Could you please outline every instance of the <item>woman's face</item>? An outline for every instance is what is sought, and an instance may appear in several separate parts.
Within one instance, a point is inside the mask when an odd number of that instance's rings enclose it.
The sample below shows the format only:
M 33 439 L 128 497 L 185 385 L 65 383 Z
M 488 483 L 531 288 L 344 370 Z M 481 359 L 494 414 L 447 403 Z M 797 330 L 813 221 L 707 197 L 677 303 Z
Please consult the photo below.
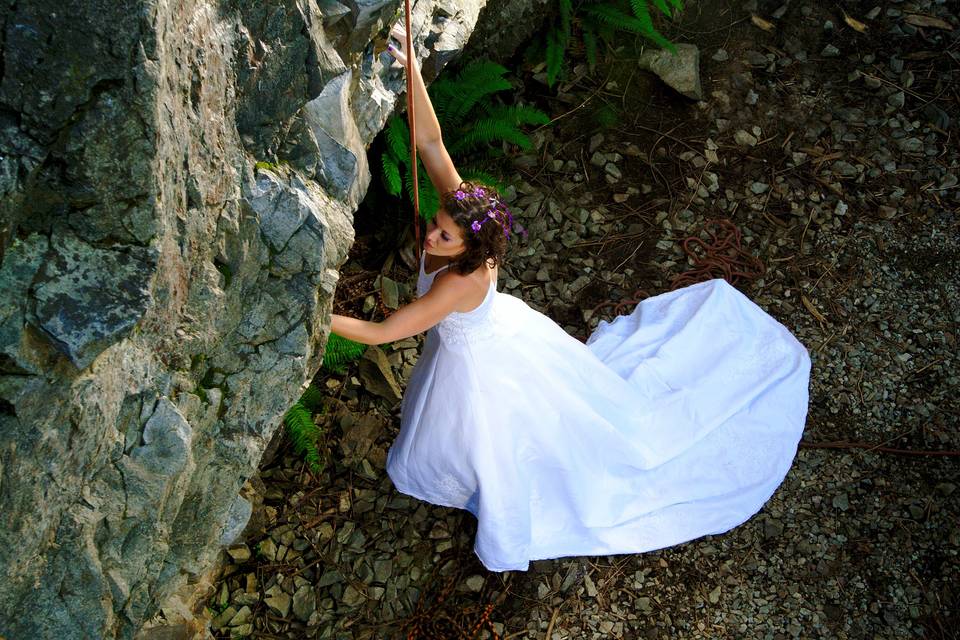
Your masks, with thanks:
M 440 209 L 434 218 L 428 225 L 425 240 L 425 251 L 431 255 L 444 256 L 454 256 L 460 253 L 466 248 L 460 228 L 444 210 Z

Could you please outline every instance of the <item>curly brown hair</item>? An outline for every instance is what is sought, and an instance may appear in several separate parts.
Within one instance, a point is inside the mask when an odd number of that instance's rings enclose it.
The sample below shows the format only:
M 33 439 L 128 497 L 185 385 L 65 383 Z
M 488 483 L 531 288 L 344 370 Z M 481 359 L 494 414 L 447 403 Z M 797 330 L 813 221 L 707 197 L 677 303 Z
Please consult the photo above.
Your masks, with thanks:
M 506 207 L 500 194 L 493 187 L 464 180 L 458 188 L 441 194 L 440 199 L 440 206 L 461 229 L 466 249 L 455 260 L 451 261 L 451 270 L 455 270 L 462 275 L 472 273 L 486 261 L 489 267 L 493 268 L 502 263 L 506 253 L 508 236 L 512 230 Z M 478 232 L 473 230 L 472 226 L 475 222 L 480 225 Z M 492 209 L 495 217 L 489 218 Z

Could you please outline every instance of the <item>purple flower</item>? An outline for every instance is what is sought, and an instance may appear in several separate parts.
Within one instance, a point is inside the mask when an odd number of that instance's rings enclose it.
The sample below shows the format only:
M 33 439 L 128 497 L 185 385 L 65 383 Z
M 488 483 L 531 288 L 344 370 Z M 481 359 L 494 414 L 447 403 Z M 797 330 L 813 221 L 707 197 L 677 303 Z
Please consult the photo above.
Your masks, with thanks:
M 481 226 L 481 222 L 474 220 L 471 226 L 471 227 L 474 232 L 478 232 Z
M 484 189 L 478 187 L 474 190 L 473 195 L 476 197 L 482 197 L 486 194 L 485 193 Z
M 489 218 L 495 218 L 495 212 L 492 208 L 490 211 L 489 209 L 487 214 Z
M 466 193 L 461 190 L 456 190 L 455 195 L 456 200 L 461 201 L 466 197 Z

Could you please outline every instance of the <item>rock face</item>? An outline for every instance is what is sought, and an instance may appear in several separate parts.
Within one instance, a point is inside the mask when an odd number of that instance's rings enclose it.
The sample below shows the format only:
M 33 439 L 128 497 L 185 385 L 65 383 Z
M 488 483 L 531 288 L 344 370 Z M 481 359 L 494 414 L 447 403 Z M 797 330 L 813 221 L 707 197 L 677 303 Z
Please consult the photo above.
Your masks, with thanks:
M 552 0 L 489 0 L 465 51 L 466 57 L 485 56 L 504 64 L 516 53 L 521 44 L 536 33 L 541 32 L 549 26 L 552 13 L 556 11 L 556 3 Z
M 0 636 L 12 639 L 131 638 L 172 593 L 210 568 L 223 545 L 231 543 L 251 510 L 239 493 L 287 409 L 320 366 L 338 270 L 353 240 L 352 214 L 370 182 L 365 149 L 391 113 L 404 80 L 386 53 L 375 53 L 372 39 L 398 18 L 399 0 L 257 0 L 182 0 L 170 3 L 151 0 L 25 0 L 0 8 L 0 41 L 4 71 L 0 84 L 0 514 Z M 425 0 L 415 4 L 414 28 L 421 57 L 447 61 L 462 47 L 484 3 Z

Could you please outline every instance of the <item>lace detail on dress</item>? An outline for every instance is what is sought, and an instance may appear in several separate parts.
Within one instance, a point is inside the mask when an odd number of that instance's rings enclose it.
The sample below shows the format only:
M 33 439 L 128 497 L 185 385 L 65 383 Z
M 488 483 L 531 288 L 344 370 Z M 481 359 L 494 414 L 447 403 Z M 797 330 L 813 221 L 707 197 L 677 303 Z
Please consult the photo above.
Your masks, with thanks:
M 470 499 L 472 492 L 465 488 L 455 476 L 448 474 L 444 474 L 438 477 L 437 482 L 438 489 L 443 500 L 458 504 L 464 504 Z
M 456 344 L 471 343 L 491 338 L 497 334 L 499 313 L 494 299 L 497 293 L 492 282 L 486 298 L 478 307 L 468 312 L 452 312 L 435 326 L 442 340 L 448 344 Z
M 476 308 L 468 312 L 452 312 L 435 326 L 437 332 L 444 343 L 449 345 L 471 343 L 488 339 L 497 335 L 498 321 L 501 315 L 497 308 L 495 297 L 497 293 L 495 283 L 491 282 L 486 296 L 483 302 Z M 424 271 L 425 257 L 421 261 L 421 269 L 417 284 L 418 296 L 423 296 L 430 288 L 436 275 L 446 267 L 442 267 L 428 274 Z

